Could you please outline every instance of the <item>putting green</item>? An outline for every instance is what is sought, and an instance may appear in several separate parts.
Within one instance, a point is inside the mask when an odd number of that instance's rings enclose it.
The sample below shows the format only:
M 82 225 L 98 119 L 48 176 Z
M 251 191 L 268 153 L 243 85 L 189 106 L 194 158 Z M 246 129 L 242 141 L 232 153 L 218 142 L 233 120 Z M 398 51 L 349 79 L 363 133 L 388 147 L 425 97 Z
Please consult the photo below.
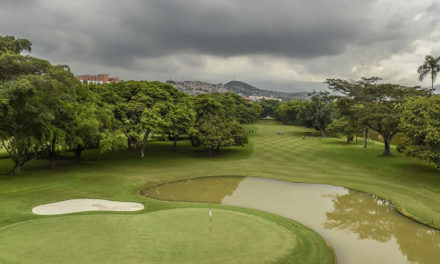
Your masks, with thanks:
M 209 208 L 188 208 L 166 210 L 142 214 L 107 214 L 79 215 L 45 218 L 18 223 L 0 229 L 0 238 L 6 243 L 0 243 L 0 263 L 271 263 L 284 258 L 294 250 L 298 240 L 291 231 L 281 225 L 257 216 L 230 210 L 213 208 L 212 232 L 210 234 Z

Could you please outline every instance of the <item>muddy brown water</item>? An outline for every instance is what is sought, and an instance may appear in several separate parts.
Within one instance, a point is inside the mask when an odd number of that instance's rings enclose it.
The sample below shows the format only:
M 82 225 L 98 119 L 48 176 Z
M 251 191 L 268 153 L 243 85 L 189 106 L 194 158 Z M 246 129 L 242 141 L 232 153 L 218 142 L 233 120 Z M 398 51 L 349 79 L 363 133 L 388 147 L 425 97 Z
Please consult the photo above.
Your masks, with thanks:
M 144 191 L 147 196 L 161 200 L 216 203 L 251 208 L 272 213 L 295 220 L 315 230 L 334 247 L 338 262 L 342 264 L 366 264 L 375 263 L 400 264 L 405 263 L 440 264 L 440 232 L 435 229 L 422 225 L 398 213 L 388 202 L 368 194 L 331 185 L 294 183 L 276 180 L 250 177 L 206 177 L 169 183 L 150 188 Z

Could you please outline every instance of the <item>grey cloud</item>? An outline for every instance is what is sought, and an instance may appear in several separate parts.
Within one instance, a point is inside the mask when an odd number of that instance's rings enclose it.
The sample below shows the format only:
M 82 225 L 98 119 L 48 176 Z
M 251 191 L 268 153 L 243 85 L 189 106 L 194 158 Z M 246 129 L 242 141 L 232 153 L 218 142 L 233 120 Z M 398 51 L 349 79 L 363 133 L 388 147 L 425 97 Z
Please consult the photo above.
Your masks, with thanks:
M 169 1 L 128 1 L 128 6 L 122 3 L 109 5 L 107 1 L 83 1 L 72 9 L 60 7 L 54 8 L 50 4 L 57 1 L 40 1 L 40 5 L 31 9 L 26 9 L 27 4 L 7 12 L 21 13 L 29 19 L 24 23 L 4 24 L 12 27 L 17 26 L 20 33 L 28 35 L 34 42 L 44 44 L 47 50 L 56 51 L 55 45 L 71 45 L 70 49 L 80 57 L 95 58 L 103 63 L 118 63 L 128 65 L 133 57 L 156 57 L 185 52 L 212 54 L 220 56 L 231 56 L 255 54 L 270 54 L 298 58 L 305 58 L 341 54 L 347 45 L 355 41 L 357 35 L 362 35 L 367 19 L 364 12 L 369 6 L 368 1 L 350 1 L 349 5 L 346 0 L 323 1 L 277 1 L 275 5 L 274 1 L 205 1 L 201 0 L 189 1 L 171 0 Z M 82 39 L 89 39 L 92 46 L 82 45 Z M 49 32 L 47 37 L 40 35 L 41 30 Z M 0 32 L 6 29 L 0 26 Z M 94 3 L 91 8 L 89 2 Z M 61 34 L 66 32 L 70 35 Z
M 76 71 L 83 72 L 100 66 L 105 69 L 121 69 L 138 73 L 140 80 L 142 72 L 161 72 L 159 76 L 170 75 L 177 71 L 179 64 L 192 65 L 194 72 L 204 67 L 204 62 L 196 57 L 200 55 L 210 55 L 219 57 L 258 56 L 285 58 L 293 63 L 302 63 L 313 73 L 325 73 L 332 74 L 339 71 L 349 71 L 354 64 L 374 64 L 378 59 L 411 50 L 413 41 L 424 37 L 437 26 L 439 19 L 436 11 L 440 6 L 435 0 L 419 8 L 425 15 L 424 19 L 413 21 L 414 13 L 399 13 L 399 5 L 405 5 L 409 0 L 395 0 L 396 10 L 381 9 L 380 5 L 388 1 L 342 0 L 317 0 L 313 1 L 295 0 L 225 0 L 217 1 L 195 0 L 188 1 L 172 0 L 89 1 L 85 0 L 70 1 L 50 0 L 2 0 L 0 4 L 0 34 L 10 34 L 28 38 L 34 43 L 34 54 L 61 63 L 71 62 Z M 163 58 L 163 63 L 157 64 L 158 70 L 153 63 L 144 63 L 149 59 L 156 64 L 159 58 Z M 183 60 L 177 62 L 175 58 Z

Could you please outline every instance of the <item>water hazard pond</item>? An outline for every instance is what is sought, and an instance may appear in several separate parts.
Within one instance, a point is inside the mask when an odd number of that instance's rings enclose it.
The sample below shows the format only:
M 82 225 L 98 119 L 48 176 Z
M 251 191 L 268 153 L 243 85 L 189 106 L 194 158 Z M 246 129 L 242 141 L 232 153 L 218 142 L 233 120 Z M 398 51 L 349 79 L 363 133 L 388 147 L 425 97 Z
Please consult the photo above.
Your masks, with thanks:
M 297 221 L 315 230 L 333 246 L 339 263 L 343 264 L 398 263 L 440 264 L 440 232 L 420 224 L 401 215 L 385 201 L 374 196 L 340 187 L 330 185 L 293 183 L 268 179 L 248 177 L 207 177 L 169 183 L 147 189 L 143 193 L 150 197 L 163 200 L 176 201 L 218 203 L 256 209 L 280 215 Z

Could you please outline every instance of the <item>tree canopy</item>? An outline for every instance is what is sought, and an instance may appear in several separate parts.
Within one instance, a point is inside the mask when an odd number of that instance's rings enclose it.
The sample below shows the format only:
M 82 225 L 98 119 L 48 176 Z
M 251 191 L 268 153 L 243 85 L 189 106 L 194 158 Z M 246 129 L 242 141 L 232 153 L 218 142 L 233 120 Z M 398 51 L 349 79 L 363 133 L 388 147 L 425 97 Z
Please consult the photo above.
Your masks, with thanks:
M 27 50 L 25 51 L 31 52 L 31 48 L 32 44 L 29 40 L 25 39 L 17 39 L 13 36 L 12 36 L 6 35 L 8 36 L 0 36 L 0 54 L 11 52 L 10 53 L 20 54 L 21 52 Z
M 299 125 L 314 128 L 319 131 L 322 137 L 325 137 L 325 131 L 329 124 L 332 122 L 334 113 L 334 98 L 327 92 L 314 92 L 310 94 L 311 96 L 311 100 L 295 100 L 281 103 L 275 112 L 276 118 L 286 124 Z
M 230 146 L 243 146 L 247 141 L 247 137 L 245 131 L 233 117 L 227 116 L 223 106 L 219 101 L 212 97 L 202 96 L 197 96 L 195 99 L 196 121 L 196 127 L 195 131 L 191 136 L 191 140 L 194 146 L 202 146 L 207 149 L 209 155 L 211 156 L 214 150 L 219 151 L 221 147 Z
M 259 119 L 262 111 L 262 108 L 260 104 L 245 100 L 242 96 L 234 93 L 229 92 L 227 93 L 220 93 L 202 94 L 197 97 L 204 98 L 211 98 L 219 102 L 222 109 L 227 116 L 232 118 L 241 123 L 251 123 Z
M 262 108 L 260 118 L 273 117 L 275 117 L 277 108 L 280 106 L 281 102 L 282 101 L 274 100 L 261 100 L 259 103 L 259 104 Z
M 329 89 L 339 94 L 338 103 L 341 107 L 343 114 L 350 116 L 359 124 L 378 132 L 384 138 L 384 150 L 383 155 L 390 155 L 390 146 L 392 138 L 399 132 L 399 123 L 403 108 L 403 106 L 408 98 L 431 95 L 431 90 L 418 87 L 407 87 L 395 84 L 377 84 L 379 78 L 373 77 L 371 78 L 363 78 L 358 82 L 335 79 L 329 79 L 325 82 L 329 85 Z
M 54 153 L 57 144 L 57 140 L 64 138 L 67 132 L 68 122 L 66 115 L 71 114 L 67 111 L 69 103 L 73 100 L 72 95 L 69 90 L 70 86 L 69 82 L 73 81 L 71 74 L 59 75 L 59 71 L 66 70 L 58 67 L 51 67 L 51 70 L 46 75 L 24 75 L 0 84 L 0 140 L 2 144 L 9 153 L 15 164 L 14 172 L 19 173 L 22 166 L 27 162 L 42 155 L 51 147 Z
M 405 140 L 402 144 L 398 146 L 398 150 L 403 152 L 410 156 L 435 163 L 440 170 L 440 95 L 431 97 L 421 97 L 409 100 L 405 105 L 399 128 L 401 129 L 405 136 Z

